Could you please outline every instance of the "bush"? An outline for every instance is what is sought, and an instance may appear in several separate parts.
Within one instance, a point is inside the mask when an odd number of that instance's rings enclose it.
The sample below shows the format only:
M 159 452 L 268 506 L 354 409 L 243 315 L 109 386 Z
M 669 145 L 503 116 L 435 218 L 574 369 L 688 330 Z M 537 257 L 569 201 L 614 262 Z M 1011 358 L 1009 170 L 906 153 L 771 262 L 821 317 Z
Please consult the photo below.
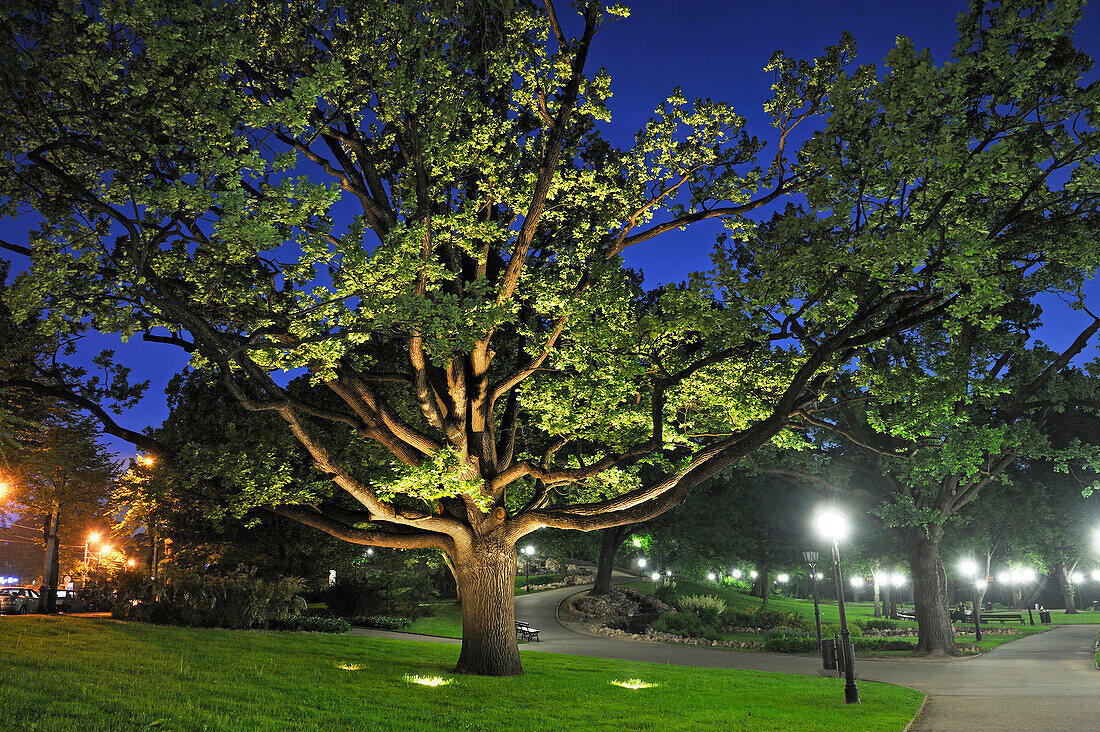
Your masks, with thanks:
M 888 638 L 874 637 L 876 638 L 854 638 L 852 642 L 855 650 L 860 651 L 870 651 L 874 652 L 883 651 L 911 651 L 915 649 L 915 643 L 903 640 Z
M 822 626 L 822 638 L 828 638 L 841 635 L 841 626 L 838 624 L 827 624 Z M 863 637 L 863 631 L 859 625 L 853 624 L 849 624 L 849 634 L 851 638 Z
M 269 628 L 275 630 L 302 632 L 337 633 L 346 633 L 350 631 L 351 625 L 347 620 L 340 618 L 305 616 L 294 616 L 272 621 Z
M 771 630 L 766 634 L 764 642 L 764 649 L 769 652 L 786 653 L 818 653 L 818 642 L 815 634 L 800 628 L 778 627 Z
M 861 618 L 853 621 L 853 624 L 860 627 L 865 630 L 892 630 L 900 627 L 900 624 L 890 619 L 865 619 Z
M 339 580 L 324 593 L 324 600 L 329 610 L 334 616 L 343 617 L 376 616 L 400 616 L 414 619 L 423 614 L 420 605 L 421 594 L 408 587 L 396 587 L 390 584 L 387 578 L 380 576 L 371 576 L 361 579 L 349 579 Z
M 300 613 L 306 606 L 301 597 L 302 583 L 300 579 L 286 578 L 275 581 L 267 581 L 257 577 L 255 568 L 240 567 L 227 575 L 206 574 L 193 570 L 169 570 L 160 581 L 130 586 L 118 592 L 112 614 L 115 618 L 189 627 L 216 627 L 232 629 L 266 628 L 274 621 L 287 619 Z
M 809 624 L 800 614 L 790 613 L 783 613 L 772 610 L 752 607 L 746 612 L 727 610 L 722 616 L 722 621 L 727 625 L 738 627 L 768 629 L 783 626 L 806 630 L 810 628 Z
M 356 616 L 345 619 L 352 625 L 357 626 L 391 630 L 402 630 L 410 624 L 410 619 L 402 617 L 382 616 Z
M 692 612 L 670 612 L 659 617 L 653 624 L 653 629 L 660 632 L 664 632 L 684 637 L 704 638 L 710 640 L 718 640 L 718 629 Z
M 720 626 L 720 617 L 726 608 L 726 603 L 721 599 L 711 595 L 693 595 L 680 598 L 678 606 L 680 610 L 694 613 L 709 624 L 716 627 Z
M 676 590 L 676 582 L 672 580 L 664 580 L 659 582 L 655 588 L 654 594 L 660 600 L 670 605 L 676 606 L 678 597 Z

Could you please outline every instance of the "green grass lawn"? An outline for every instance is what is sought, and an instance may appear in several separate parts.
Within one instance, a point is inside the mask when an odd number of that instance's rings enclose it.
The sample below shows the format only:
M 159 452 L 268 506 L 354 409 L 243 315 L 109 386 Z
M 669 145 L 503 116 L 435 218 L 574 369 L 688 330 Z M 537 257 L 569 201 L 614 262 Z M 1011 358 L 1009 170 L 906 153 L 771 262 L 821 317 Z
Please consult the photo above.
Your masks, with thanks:
M 28 616 L 0 621 L 0 706 L 19 729 L 57 732 L 105 730 L 421 730 L 684 730 L 713 729 L 766 730 L 901 730 L 917 710 L 923 695 L 911 689 L 861 681 L 861 705 L 848 707 L 843 700 L 843 679 L 694 668 L 524 652 L 525 676 L 508 678 L 454 677 L 450 672 L 457 658 L 458 647 L 350 636 L 184 629 L 85 618 Z M 447 686 L 424 687 L 405 680 L 408 674 L 453 679 Z M 640 679 L 656 686 L 635 691 L 611 685 L 614 680 Z
M 447 602 L 433 603 L 427 606 L 432 615 L 415 619 L 411 624 L 404 629 L 405 632 L 451 638 L 462 638 L 462 629 L 461 606 L 452 600 Z

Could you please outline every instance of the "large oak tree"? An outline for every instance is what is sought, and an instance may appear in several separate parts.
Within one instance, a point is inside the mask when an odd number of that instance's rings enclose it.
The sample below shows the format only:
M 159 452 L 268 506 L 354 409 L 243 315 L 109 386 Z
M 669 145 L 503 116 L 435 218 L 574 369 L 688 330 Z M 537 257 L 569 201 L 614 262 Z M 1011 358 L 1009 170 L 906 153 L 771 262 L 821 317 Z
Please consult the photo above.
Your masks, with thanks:
M 839 369 L 881 338 L 948 314 L 966 320 L 1000 299 L 1001 280 L 1044 273 L 1051 286 L 1072 286 L 1094 264 L 1097 181 L 1091 120 L 1097 96 L 1080 82 L 1090 63 L 1068 40 L 1079 9 L 1074 4 L 1010 2 L 964 15 L 954 62 L 939 68 L 902 38 L 883 75 L 868 66 L 845 72 L 854 50 L 849 37 L 812 63 L 772 57 L 771 142 L 767 151 L 728 105 L 673 93 L 625 151 L 600 138 L 611 80 L 584 67 L 600 27 L 626 10 L 583 1 L 572 19 L 521 0 L 458 2 L 66 2 L 12 1 L 0 43 L 0 189 L 7 212 L 30 206 L 44 218 L 32 241 L 6 243 L 35 261 L 13 299 L 22 314 L 44 313 L 43 326 L 66 334 L 90 327 L 188 349 L 197 364 L 216 369 L 242 405 L 278 415 L 321 472 L 355 501 L 357 510 L 329 511 L 262 498 L 271 509 L 354 543 L 442 550 L 451 558 L 464 600 L 460 673 L 513 674 L 522 670 L 511 624 L 516 540 L 543 526 L 589 530 L 646 520 L 681 502 L 692 488 L 776 436 Z M 708 220 L 725 223 L 712 272 L 646 297 L 620 257 L 626 248 Z M 304 369 L 318 389 L 292 394 L 272 374 Z M 390 455 L 382 471 L 347 448 L 348 441 Z M 789 206 L 763 226 L 747 215 L 786 199 Z M 792 153 L 795 128 L 825 126 Z M 641 483 L 637 467 L 645 461 L 660 477 Z

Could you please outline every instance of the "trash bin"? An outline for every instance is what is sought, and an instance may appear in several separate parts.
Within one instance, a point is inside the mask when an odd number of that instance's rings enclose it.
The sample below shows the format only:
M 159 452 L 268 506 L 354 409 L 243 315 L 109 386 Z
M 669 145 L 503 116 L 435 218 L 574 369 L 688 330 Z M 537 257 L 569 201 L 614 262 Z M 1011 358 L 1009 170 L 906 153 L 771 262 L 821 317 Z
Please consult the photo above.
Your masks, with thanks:
M 1041 624 L 1051 624 L 1051 618 L 1049 610 L 1040 610 L 1038 612 Z
M 829 639 L 822 639 L 821 644 L 821 650 L 823 662 L 823 668 L 826 670 L 837 670 L 837 643 L 835 639 Z

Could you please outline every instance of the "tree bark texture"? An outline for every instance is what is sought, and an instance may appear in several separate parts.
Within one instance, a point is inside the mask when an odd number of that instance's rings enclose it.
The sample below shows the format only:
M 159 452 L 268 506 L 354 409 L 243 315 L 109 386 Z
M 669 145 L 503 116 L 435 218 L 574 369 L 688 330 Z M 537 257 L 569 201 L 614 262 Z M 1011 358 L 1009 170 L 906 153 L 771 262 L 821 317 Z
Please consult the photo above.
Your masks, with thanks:
M 1075 599 L 1075 589 L 1069 577 L 1070 573 L 1067 569 L 1065 561 L 1060 561 L 1055 565 L 1055 569 L 1065 604 L 1065 614 L 1078 614 Z
M 918 624 L 918 641 L 916 650 L 924 654 L 941 655 L 958 655 L 954 630 L 949 616 L 946 575 L 939 549 L 943 531 L 940 524 L 929 524 L 927 531 L 918 527 L 907 530 L 905 537 L 908 550 L 913 583 L 915 612 Z
M 491 676 L 509 676 L 522 674 L 522 670 L 514 623 L 514 591 L 516 575 L 516 558 L 514 546 L 497 540 L 485 542 L 465 551 L 456 551 L 453 561 L 462 602 L 462 645 L 455 673 Z
M 45 553 L 43 571 L 43 582 L 40 588 L 40 596 L 38 612 L 48 614 L 56 611 L 56 593 L 58 582 L 59 559 L 58 554 L 58 531 L 60 512 L 60 504 L 55 501 L 50 515 L 46 518 L 44 523 Z
M 608 528 L 602 531 L 601 547 L 594 585 L 589 595 L 604 595 L 610 591 L 612 574 L 616 553 L 630 527 L 627 525 Z

